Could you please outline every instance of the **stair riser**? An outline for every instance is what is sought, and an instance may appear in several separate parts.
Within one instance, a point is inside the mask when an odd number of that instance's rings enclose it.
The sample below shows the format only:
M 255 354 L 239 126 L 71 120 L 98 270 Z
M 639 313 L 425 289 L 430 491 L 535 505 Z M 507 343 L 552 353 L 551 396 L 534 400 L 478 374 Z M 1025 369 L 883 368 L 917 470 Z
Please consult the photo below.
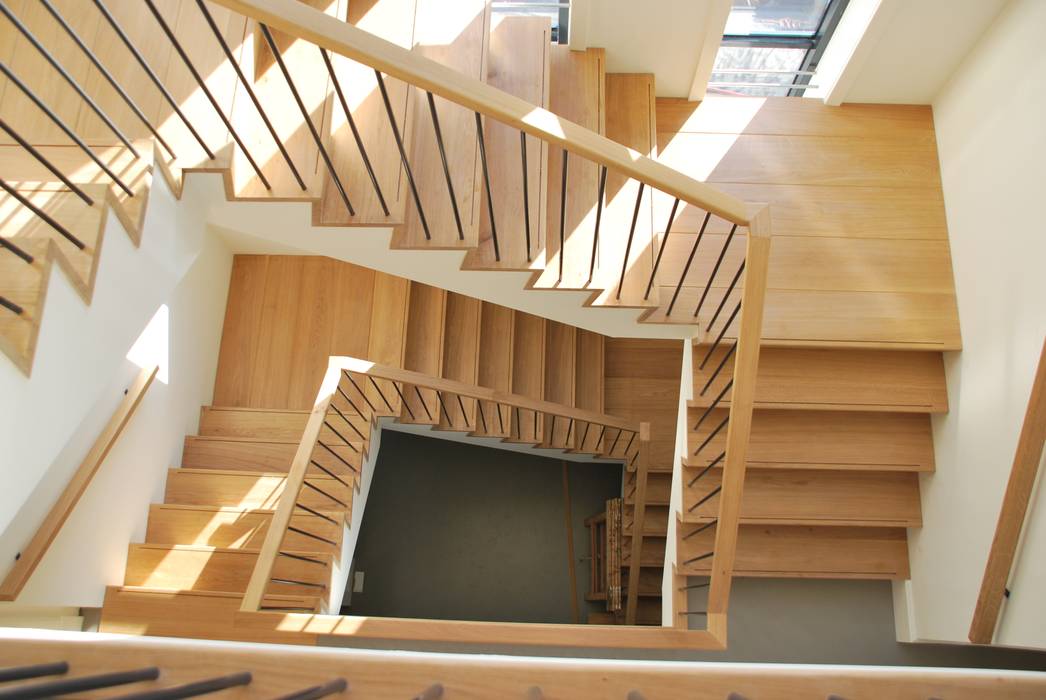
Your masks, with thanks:
M 257 438 L 283 442 L 298 443 L 301 438 L 308 419 L 308 412 L 244 410 L 204 407 L 201 413 L 199 434 L 203 436 Z M 332 411 L 327 419 L 333 428 L 353 442 L 363 442 L 362 438 L 347 423 L 343 418 Z M 337 403 L 357 430 L 368 436 L 370 427 L 367 419 L 357 415 L 342 400 Z M 324 427 L 320 434 L 320 439 L 331 444 L 342 442 L 330 428 Z M 360 410 L 370 411 L 365 403 Z
M 285 479 L 273 476 L 263 476 L 247 473 L 241 475 L 233 472 L 191 472 L 186 470 L 172 469 L 168 475 L 165 496 L 165 503 L 206 506 L 223 506 L 250 509 L 275 509 L 283 492 Z M 303 487 L 297 502 L 320 511 L 338 511 L 351 509 L 352 493 L 350 489 L 331 479 L 315 479 L 308 479 L 332 497 L 348 504 L 346 508 L 312 489 Z
M 257 560 L 257 553 L 245 551 L 177 549 L 144 545 L 131 545 L 123 585 L 128 585 L 175 590 L 201 590 L 238 593 L 245 591 Z M 330 580 L 330 558 L 327 554 L 324 565 L 316 564 L 278 556 L 273 571 L 273 577 L 329 586 Z M 324 589 L 301 585 L 272 583 L 267 590 L 272 594 L 313 596 L 322 593 Z M 320 552 L 306 555 L 319 559 L 324 558 Z
M 272 517 L 272 513 L 244 512 L 167 508 L 160 505 L 152 505 L 146 535 L 146 542 L 152 544 L 194 544 L 216 547 L 258 549 L 262 545 Z M 292 550 L 313 550 L 329 552 L 335 554 L 339 552 L 343 528 L 339 522 L 333 524 L 321 518 L 307 514 L 297 515 L 291 517 L 291 527 L 320 536 L 335 544 L 327 544 L 313 538 L 288 530 L 283 541 L 283 546 Z
M 275 442 L 242 442 L 186 437 L 181 466 L 188 468 L 255 471 L 285 472 L 289 471 L 298 448 L 298 444 Z M 327 442 L 320 438 L 337 456 L 318 444 L 311 459 L 340 478 L 350 483 L 359 473 L 364 457 L 364 447 L 356 444 L 355 449 L 337 441 Z M 320 475 L 324 472 L 314 464 L 310 464 L 310 474 Z

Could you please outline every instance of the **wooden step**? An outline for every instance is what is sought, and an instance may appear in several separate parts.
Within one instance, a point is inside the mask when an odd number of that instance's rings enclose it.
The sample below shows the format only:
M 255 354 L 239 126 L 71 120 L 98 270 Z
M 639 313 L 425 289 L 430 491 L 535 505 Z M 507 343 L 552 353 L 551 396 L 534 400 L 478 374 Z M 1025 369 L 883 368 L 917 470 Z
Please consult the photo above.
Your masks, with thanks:
M 403 183 L 401 161 L 373 70 L 369 66 L 331 54 L 334 68 L 377 182 L 378 190 L 374 186 L 359 148 L 336 95 L 328 122 L 328 143 L 336 168 L 356 210 L 355 217 L 349 215 L 337 189 L 328 175 L 324 190 L 320 219 L 327 224 L 345 223 L 359 225 L 397 225 L 404 221 L 404 206 L 410 195 Z M 407 50 L 413 46 L 415 0 L 382 0 L 382 2 L 348 3 L 346 22 Z M 411 101 L 414 96 L 401 81 L 387 77 L 385 81 L 396 122 L 403 134 Z M 381 205 L 382 198 L 390 211 L 387 217 Z M 410 133 L 404 134 L 409 143 Z
M 444 321 L 447 293 L 442 289 L 411 281 L 410 287 L 403 368 L 438 377 L 442 371 L 444 340 Z M 400 420 L 407 423 L 435 425 L 439 423 L 440 411 L 439 403 L 435 391 L 403 387 L 406 403 L 401 412 Z
M 201 408 L 199 431 L 200 436 L 218 438 L 243 438 L 294 443 L 299 443 L 309 416 L 309 411 L 303 410 L 246 408 L 206 406 Z M 328 412 L 327 421 L 330 425 L 321 429 L 320 439 L 333 446 L 343 442 L 334 431 L 346 436 L 357 448 L 364 440 L 359 434 L 369 437 L 369 407 L 358 398 L 358 394 L 346 380 L 342 388 L 365 414 L 360 415 L 339 396 L 337 405 L 343 416 L 334 411 Z
M 286 478 L 281 473 L 207 469 L 175 468 L 169 470 L 166 482 L 164 503 L 206 506 L 220 506 L 247 509 L 273 509 L 277 506 Z M 333 510 L 344 511 L 347 517 L 351 510 L 353 494 L 352 489 L 330 478 L 309 476 L 308 481 L 333 498 L 328 497 L 310 488 L 303 487 L 297 501 L 305 506 L 325 512 Z
M 596 306 L 616 306 L 638 308 L 657 308 L 658 296 L 652 287 L 650 295 L 644 299 L 656 255 L 653 216 L 653 192 L 639 183 L 611 171 L 606 182 L 605 207 L 602 214 L 597 260 L 597 285 L 603 290 L 592 303 Z M 654 76 L 650 74 L 606 74 L 606 136 L 648 157 L 657 157 L 655 118 Z M 667 221 L 667 211 L 661 219 Z
M 198 506 L 171 504 L 152 504 L 150 508 L 145 540 L 149 544 L 168 544 L 201 545 L 213 547 L 260 549 L 274 511 L 265 509 L 249 509 L 213 506 Z M 307 550 L 330 551 L 338 558 L 343 530 L 340 511 L 330 511 L 322 514 L 333 521 L 298 510 L 291 517 L 291 526 L 329 540 L 333 544 L 326 544 L 306 535 L 290 530 L 285 534 L 283 546 L 291 550 Z
M 235 625 L 234 620 L 242 603 L 242 595 L 238 593 L 187 590 L 177 591 L 129 586 L 110 586 L 106 589 L 98 631 L 105 633 L 276 643 L 316 643 L 313 635 L 275 633 Z M 270 607 L 282 607 L 321 613 L 323 608 L 317 596 L 269 595 L 264 597 L 263 605 Z
M 513 347 L 512 358 L 512 393 L 536 399 L 544 399 L 545 373 L 545 342 L 546 326 L 545 319 L 517 310 L 514 315 Z M 533 412 L 512 410 L 510 415 L 511 421 L 511 441 L 537 443 L 542 442 L 543 420 L 541 415 L 536 416 Z
M 641 567 L 663 567 L 664 563 L 666 542 L 664 537 L 644 536 L 642 544 L 640 557 Z M 631 537 L 622 537 L 622 566 L 627 567 L 631 562 Z
M 546 245 L 545 267 L 535 285 L 540 288 L 585 289 L 589 283 L 594 233 L 595 209 L 599 180 L 599 165 L 575 155 L 568 157 L 566 211 L 562 208 L 563 149 L 550 148 L 548 159 Z M 583 52 L 571 51 L 567 45 L 551 45 L 549 111 L 599 134 L 605 133 L 605 54 L 603 49 L 590 48 Z M 563 226 L 559 225 L 563 212 Z
M 480 357 L 480 327 L 482 302 L 475 298 L 448 291 L 446 298 L 443 338 L 442 377 L 471 385 L 478 385 Z M 443 429 L 470 431 L 476 428 L 477 418 L 474 400 L 463 397 L 460 402 L 452 397 L 444 397 L 446 412 L 441 414 L 439 426 Z
M 900 528 L 822 527 L 761 525 L 741 525 L 733 575 L 753 577 L 860 579 L 907 579 L 909 574 L 906 530 Z M 685 539 L 681 528 L 678 535 L 677 566 L 681 575 L 708 575 L 713 557 L 686 564 L 689 559 L 713 550 L 715 527 Z
M 764 468 L 902 471 L 934 471 L 933 437 L 930 418 L 928 414 L 862 411 L 760 409 L 753 412 L 747 462 L 749 468 Z M 704 467 L 725 450 L 726 427 L 711 435 L 728 415 L 727 409 L 715 409 L 708 414 L 697 430 L 692 430 L 706 410 L 692 407 L 688 411 L 689 426 L 687 464 Z M 710 436 L 709 443 L 701 447 Z
M 258 550 L 218 548 L 196 545 L 130 544 L 123 585 L 174 590 L 202 590 L 241 593 L 245 591 L 258 557 Z M 273 581 L 267 589 L 275 594 L 303 596 L 324 595 L 331 578 L 332 555 L 328 552 L 307 551 L 290 553 L 312 559 L 316 563 L 278 555 L 272 577 L 304 583 L 281 583 Z
M 744 523 L 786 525 L 843 525 L 873 527 L 918 527 L 922 525 L 918 475 L 914 473 L 812 470 L 749 469 L 746 473 L 742 500 L 741 517 Z M 703 471 L 689 466 L 684 471 L 683 493 L 684 509 L 682 513 L 684 520 L 690 522 L 703 522 L 718 516 L 720 500 L 717 494 L 692 510 L 697 503 L 721 485 L 722 469 L 714 468 L 689 487 L 690 482 Z
M 481 206 L 478 246 L 467 253 L 463 265 L 465 269 L 528 270 L 543 265 L 548 146 L 544 141 L 527 137 L 526 142 L 526 203 L 524 199 L 524 176 L 520 135 L 518 130 L 487 118 L 484 123 L 484 139 L 489 164 L 493 205 L 498 244 L 496 249 L 485 195 Z M 548 107 L 551 36 L 551 24 L 548 16 L 498 15 L 493 18 L 490 35 L 487 83 L 540 107 Z
M 182 466 L 197 469 L 214 469 L 274 472 L 287 472 L 290 468 L 299 445 L 298 441 L 276 441 L 258 438 L 187 436 L 184 445 Z M 351 484 L 357 477 L 364 457 L 364 447 L 362 443 L 341 444 L 338 437 L 331 434 L 327 437 L 321 434 L 320 441 L 329 447 L 331 451 L 318 444 L 311 458 L 317 463 L 309 465 L 310 474 L 325 474 L 319 466 L 339 478 Z
M 645 509 L 643 528 L 644 535 L 665 537 L 667 532 L 669 509 L 668 505 L 656 505 L 648 503 Z M 625 507 L 622 528 L 622 534 L 631 535 L 634 522 L 633 515 L 634 507 L 630 505 Z
M 928 413 L 942 413 L 948 411 L 947 392 L 942 355 L 934 352 L 845 349 L 806 349 L 767 347 L 761 351 L 755 393 L 755 408 L 768 408 L 858 411 L 886 411 Z M 708 350 L 704 346 L 694 346 L 694 376 L 695 398 L 689 405 L 703 407 L 709 406 L 729 380 L 732 358 L 714 381 L 704 396 L 698 395 L 728 348 L 721 346 L 713 352 L 703 370 L 699 367 Z M 722 405 L 729 406 L 729 392 Z
M 480 386 L 506 392 L 512 392 L 513 351 L 514 347 L 515 312 L 510 308 L 484 301 L 481 305 L 480 336 L 480 344 L 478 354 L 478 382 Z M 511 429 L 511 413 L 507 408 L 484 402 L 481 407 L 483 412 L 482 420 L 478 421 L 476 434 L 497 437 L 508 437 Z
M 575 404 L 576 372 L 576 327 L 549 320 L 545 328 L 545 356 L 544 399 L 556 403 L 572 408 Z M 566 420 L 548 420 L 544 430 L 544 443 L 549 446 L 571 449 L 576 441 L 575 432 L 570 430 L 570 422 Z
M 670 500 L 671 490 L 671 473 L 665 472 L 654 472 L 647 475 L 646 505 L 652 505 L 667 506 Z M 635 473 L 630 473 L 626 482 L 625 493 L 625 504 L 634 504 L 634 499 Z
M 460 235 L 446 181 L 426 93 L 414 88 L 406 126 L 400 128 L 409 134 L 410 160 L 429 236 L 412 198 L 407 205 L 404 225 L 394 230 L 392 246 L 396 248 L 466 249 L 478 243 L 478 220 L 482 194 L 482 179 L 478 167 L 478 143 L 474 112 L 438 97 L 435 102 L 448 165 L 453 181 L 458 213 L 462 224 Z M 489 33 L 489 4 L 484 0 L 462 0 L 455 2 L 451 12 L 443 0 L 417 0 L 414 24 L 414 51 L 473 79 L 484 80 L 487 75 L 487 52 Z

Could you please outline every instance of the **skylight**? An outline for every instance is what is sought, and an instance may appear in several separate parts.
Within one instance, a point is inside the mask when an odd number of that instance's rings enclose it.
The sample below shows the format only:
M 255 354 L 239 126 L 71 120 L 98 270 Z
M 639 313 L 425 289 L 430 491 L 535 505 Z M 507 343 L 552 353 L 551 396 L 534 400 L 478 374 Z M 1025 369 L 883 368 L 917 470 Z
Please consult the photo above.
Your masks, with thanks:
M 708 90 L 712 94 L 768 96 L 775 95 L 802 96 L 806 88 L 812 86 L 817 64 L 846 5 L 849 0 L 734 0 L 721 46 L 717 54 Z

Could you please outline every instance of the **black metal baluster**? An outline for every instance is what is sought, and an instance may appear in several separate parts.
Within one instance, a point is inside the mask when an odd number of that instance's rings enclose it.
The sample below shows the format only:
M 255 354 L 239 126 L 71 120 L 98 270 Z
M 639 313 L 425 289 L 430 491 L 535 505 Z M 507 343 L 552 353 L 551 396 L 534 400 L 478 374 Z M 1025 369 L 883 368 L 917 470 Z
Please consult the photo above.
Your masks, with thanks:
M 634 237 L 635 230 L 642 202 L 642 197 L 645 186 L 645 182 L 640 182 L 639 186 L 633 215 L 631 223 L 625 251 L 619 283 L 615 298 L 620 300 L 630 252 Z
M 731 379 L 723 388 L 719 394 L 706 409 L 692 430 L 696 431 L 698 429 L 705 419 L 718 404 L 727 392 L 732 387 L 733 379 Z
M 391 404 L 386 397 L 374 379 L 374 378 L 368 375 L 368 379 L 371 384 L 377 392 L 389 410 L 390 411 L 394 410 Z
M 738 301 L 734 309 L 716 338 L 713 344 L 709 349 L 699 366 L 699 370 L 703 370 L 708 360 L 714 352 L 732 323 L 741 309 L 741 301 Z
M 522 167 L 522 181 L 524 213 L 526 252 L 527 262 L 531 262 L 532 258 L 531 247 L 531 231 L 530 214 L 529 195 L 528 174 L 526 133 L 521 130 L 520 134 Z
M 745 268 L 746 260 L 742 260 L 741 264 L 723 295 L 711 319 L 706 327 L 706 331 L 710 331 L 714 325 L 726 302 L 730 295 L 733 291 L 739 279 Z
M 350 215 L 354 216 L 355 212 L 331 158 L 294 83 L 289 71 L 267 25 L 259 23 L 259 27 L 268 46 L 295 101 L 332 180 L 338 190 L 340 196 Z
M 341 389 L 340 384 L 336 386 L 337 392 L 342 396 L 356 414 L 362 417 L 362 413 L 356 405 L 348 395 Z M 332 406 L 336 407 L 332 401 Z
M 478 413 L 481 421 L 481 425 L 483 433 L 488 433 L 484 407 L 483 403 L 477 400 L 476 404 Z
M 10 69 L 4 62 L 0 61 L 0 72 L 33 102 L 35 106 L 45 113 L 50 120 L 58 127 L 116 184 L 129 196 L 133 197 L 134 193 L 85 143 L 82 139 L 78 136 L 16 75 Z
M 590 422 L 586 422 L 586 426 L 585 427 L 580 445 L 580 449 L 583 450 L 585 445 L 587 441 L 587 436 L 592 425 Z
M 399 397 L 401 401 L 401 405 L 407 410 L 408 414 L 413 421 L 415 416 L 409 405 L 409 404 L 404 395 L 398 384 L 393 380 L 392 385 Z
M 326 588 L 326 585 L 321 583 L 310 582 L 299 580 L 273 577 L 268 580 L 274 583 L 285 585 L 294 585 L 311 588 L 322 589 Z
M 402 164 L 405 171 L 426 240 L 431 240 L 431 236 L 417 187 L 398 125 L 397 124 L 385 83 L 381 72 L 375 68 L 375 74 L 386 112 L 400 155 Z
M 321 47 L 318 47 L 327 69 L 340 104 L 345 115 L 356 145 L 368 174 L 374 188 L 384 215 L 389 216 L 390 212 L 368 155 L 354 119 L 327 51 Z
M 348 504 L 344 501 L 328 493 L 324 490 L 313 484 L 306 479 L 302 482 L 304 486 L 324 496 L 330 500 L 338 504 L 344 508 L 348 508 Z
M 565 230 L 566 198 L 568 167 L 568 160 L 569 152 L 564 148 L 562 159 L 561 209 L 560 207 L 559 256 L 558 266 L 559 272 L 557 283 L 562 283 L 563 276 L 565 249 Z
M 461 394 L 455 394 L 460 412 L 463 420 L 463 424 L 466 428 L 468 425 L 468 420 L 462 398 Z
M 594 276 L 594 268 L 596 261 L 601 221 L 601 217 L 604 206 L 605 192 L 607 173 L 607 166 L 601 166 L 600 178 L 597 192 L 596 215 L 593 242 L 588 283 L 591 283 Z
M 323 425 L 333 432 L 336 436 L 344 442 L 346 446 L 352 446 L 352 443 L 347 439 L 336 429 L 331 425 L 328 421 L 324 420 Z
M 113 134 L 127 147 L 136 158 L 140 158 L 140 154 L 133 145 L 99 105 L 87 94 L 83 88 L 51 54 L 20 19 L 4 4 L 0 2 L 0 10 L 22 35 L 44 58 L 89 107 L 106 125 Z
M 480 114 L 476 112 L 475 117 L 479 149 L 485 188 L 489 221 L 491 230 L 492 241 L 494 246 L 495 260 L 500 262 L 500 252 L 495 219 L 492 191 L 482 125 L 482 119 Z
M 348 417 L 332 402 L 330 405 L 338 414 L 360 438 L 362 441 L 366 442 L 367 438 L 358 427 L 357 428 Z
M 66 176 L 33 146 L 27 142 L 2 119 L 0 119 L 0 128 L 5 132 L 16 142 L 54 175 L 68 188 L 89 206 L 93 206 L 94 202 L 92 198 L 78 186 L 70 181 Z
M 349 379 L 354 388 L 368 406 L 373 414 L 377 412 L 375 407 L 354 379 L 351 373 L 346 370 L 343 370 L 344 376 Z M 362 416 L 361 412 L 357 409 L 357 413 Z
M 705 216 L 700 229 L 676 287 L 669 305 L 666 312 L 666 316 L 670 316 L 681 290 L 691 265 L 702 240 L 711 216 L 709 211 Z
M 67 673 L 69 669 L 68 662 L 61 662 L 47 663 L 14 667 L 0 668 L 0 683 L 36 678 L 51 675 L 61 675 Z
M 501 410 L 501 403 L 495 403 L 498 418 L 499 426 L 499 433 L 503 434 L 506 432 L 504 426 L 503 416 Z
M 214 160 L 215 155 L 180 108 L 176 100 L 153 70 L 128 36 L 101 0 L 92 0 L 95 6 L 149 78 L 184 125 L 189 131 L 210 160 Z
M 620 438 L 623 431 L 620 429 L 618 429 L 618 432 L 614 439 L 610 449 L 608 452 L 608 455 L 612 455 Z
M 287 528 L 288 530 L 330 545 L 333 547 L 338 545 L 338 543 L 328 538 L 315 534 L 294 526 L 288 525 Z
M 676 198 L 672 207 L 666 229 L 662 238 L 661 242 L 644 296 L 644 302 L 649 297 L 662 257 L 680 201 L 680 199 Z
M 80 250 L 85 249 L 85 244 L 47 213 L 34 204 L 20 193 L 4 180 L 0 179 L 0 187 L 26 208 L 49 225 Z
M 439 405 L 443 415 L 447 417 L 448 422 L 450 428 L 455 428 L 454 422 L 447 409 L 441 391 L 436 390 L 436 394 Z
M 729 414 L 727 414 L 721 423 L 714 428 L 705 439 L 698 448 L 694 451 L 693 455 L 697 456 L 704 447 L 708 445 L 711 440 L 729 423 Z
M 710 386 L 719 373 L 723 368 L 725 364 L 732 355 L 736 349 L 737 343 L 735 342 L 725 354 L 716 368 L 706 382 L 699 394 L 700 396 L 704 396 Z
M 458 205 L 446 154 L 444 142 L 434 98 L 431 92 L 426 91 L 427 99 L 437 145 L 447 186 L 459 240 L 464 240 L 463 228 Z M 480 137 L 480 145 L 482 150 L 482 137 Z
M 300 509 L 312 515 L 320 518 L 332 524 L 338 525 L 340 523 L 333 518 L 295 501 L 295 507 Z
M 203 0 L 196 0 L 196 4 L 226 56 L 228 62 L 233 68 L 239 80 L 275 143 L 302 191 L 308 189 L 305 184 L 290 156 L 253 89 L 251 83 L 244 74 L 231 50 Z
M 338 678 L 328 682 L 289 694 L 281 696 L 275 700 L 319 700 L 330 695 L 346 692 L 349 688 L 347 681 L 343 678 Z
M 689 488 L 702 478 L 721 461 L 726 457 L 726 453 L 725 451 L 716 458 L 705 467 L 692 479 L 688 482 L 687 487 Z
M 696 503 L 688 508 L 688 512 L 692 512 L 709 500 L 721 492 L 722 488 L 722 484 L 713 489 Z
M 422 407 L 425 411 L 428 420 L 433 420 L 432 415 L 417 385 L 414 385 L 413 388 L 416 396 Z
M 278 555 L 288 558 L 318 565 L 324 567 L 329 566 L 326 562 L 314 558 L 292 553 L 290 552 L 279 550 Z
M 49 698 L 54 696 L 85 692 L 98 689 L 139 682 L 156 680 L 161 672 L 155 666 L 129 671 L 113 672 L 17 686 L 9 688 L 0 689 L 0 699 L 11 699 L 28 700 L 38 698 Z
M 694 314 L 695 319 L 700 311 L 722 263 L 726 253 L 738 227 L 738 224 L 733 224 L 725 242 L 722 248 L 707 282 Z
M 344 486 L 348 487 L 350 484 L 314 459 L 310 459 L 310 464 L 314 466 L 331 478 L 336 480 Z
M 715 551 L 711 551 L 706 553 L 693 557 L 682 562 L 683 566 L 703 560 L 713 556 Z M 694 613 L 686 613 L 689 614 L 706 614 L 703 612 L 696 612 Z
M 317 440 L 317 444 L 322 447 L 332 455 L 353 471 L 357 471 L 355 467 L 336 452 L 329 446 L 321 441 Z M 353 448 L 354 452 L 355 450 L 354 446 Z M 348 446 L 352 447 L 351 445 Z
M 716 518 L 705 524 L 699 527 L 693 531 L 683 536 L 684 540 L 688 539 L 693 536 L 710 528 L 718 523 L 718 519 Z M 706 584 L 693 586 L 696 587 L 704 587 L 708 585 L 707 582 Z
M 5 238 L 0 237 L 0 247 L 8 250 L 20 258 L 28 264 L 32 264 L 34 261 L 34 257 L 17 245 Z
M 189 683 L 177 686 L 156 690 L 145 691 L 118 696 L 117 700 L 177 700 L 218 692 L 226 689 L 250 684 L 252 680 L 252 674 L 248 671 Z
M 51 15 L 83 52 L 111 86 L 120 96 L 135 115 L 147 128 L 172 158 L 176 158 L 176 154 L 151 123 L 134 101 L 126 92 L 115 78 L 99 60 L 93 52 L 51 3 L 50 0 L 39 0 Z
M 271 185 L 259 166 L 252 156 L 230 121 L 221 108 L 217 100 L 207 86 L 205 81 L 178 40 L 174 33 L 155 5 L 153 0 L 144 0 L 151 13 L 174 48 L 221 120 L 267 190 L 271 190 Z

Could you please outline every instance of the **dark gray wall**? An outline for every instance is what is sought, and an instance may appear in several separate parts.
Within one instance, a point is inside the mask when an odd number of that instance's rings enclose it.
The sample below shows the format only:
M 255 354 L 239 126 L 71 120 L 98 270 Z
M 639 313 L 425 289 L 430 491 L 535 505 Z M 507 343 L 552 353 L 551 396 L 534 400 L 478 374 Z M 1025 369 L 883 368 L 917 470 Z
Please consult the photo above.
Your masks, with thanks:
M 366 574 L 363 593 L 353 593 L 343 612 L 359 615 L 525 622 L 572 622 L 561 460 L 386 430 L 384 434 L 356 550 L 355 569 Z M 589 574 L 587 534 L 583 519 L 604 510 L 605 501 L 620 494 L 621 466 L 568 462 L 578 598 L 583 623 L 588 609 L 583 600 Z

